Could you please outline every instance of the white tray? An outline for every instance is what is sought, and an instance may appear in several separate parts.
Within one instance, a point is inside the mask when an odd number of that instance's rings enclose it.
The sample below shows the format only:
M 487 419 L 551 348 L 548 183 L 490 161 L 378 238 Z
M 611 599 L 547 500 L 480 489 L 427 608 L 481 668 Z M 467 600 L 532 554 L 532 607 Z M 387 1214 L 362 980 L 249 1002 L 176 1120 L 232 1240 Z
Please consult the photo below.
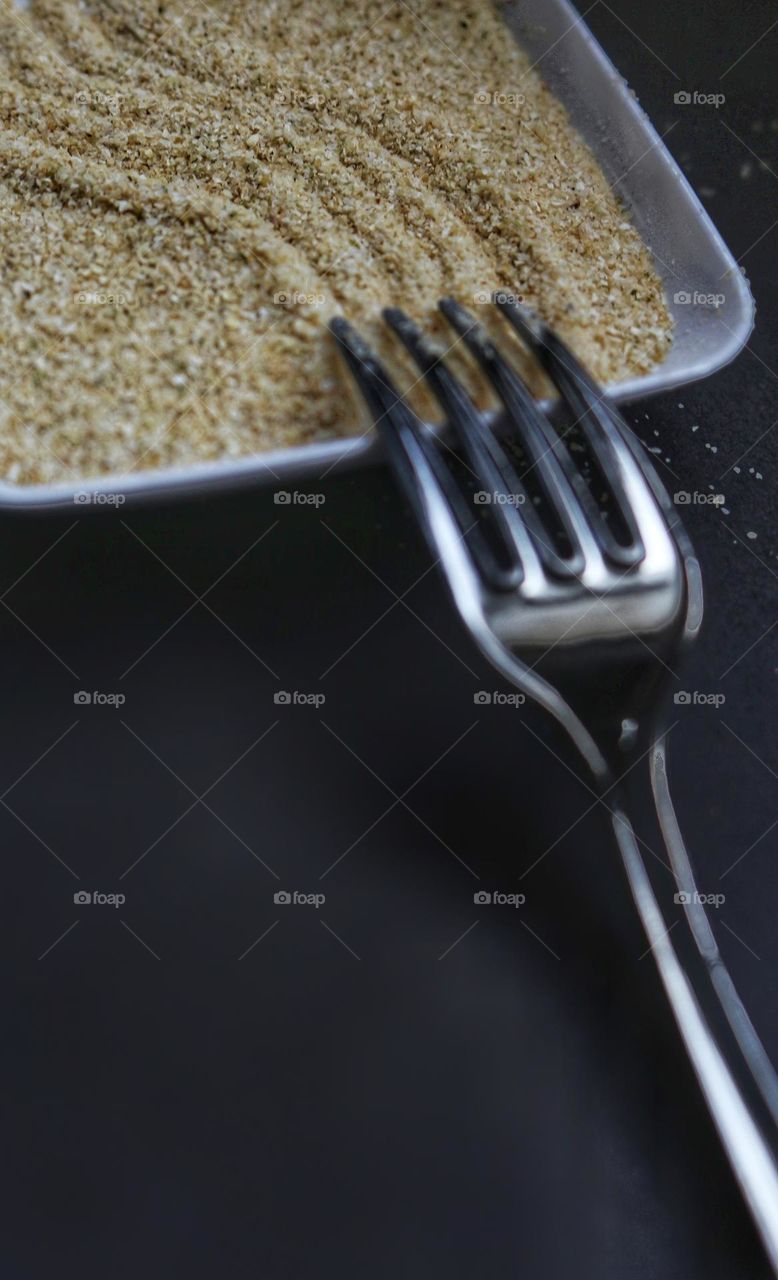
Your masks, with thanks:
M 701 379 L 730 362 L 743 347 L 753 327 L 754 304 L 744 276 L 699 201 L 626 84 L 568 0 L 520 0 L 508 10 L 508 26 L 563 104 L 633 217 L 654 258 L 656 268 L 662 279 L 675 325 L 673 340 L 665 361 L 650 374 L 609 386 L 608 391 L 618 401 L 635 400 Z M 345 465 L 367 464 L 381 455 L 372 433 L 368 437 L 345 439 L 267 452 L 239 460 L 109 476 L 77 484 L 21 486 L 0 482 L 0 506 L 33 507 L 52 504 L 99 503 L 119 494 L 119 501 L 185 493 L 205 487 L 219 489 L 264 478 L 282 488 L 291 480 Z

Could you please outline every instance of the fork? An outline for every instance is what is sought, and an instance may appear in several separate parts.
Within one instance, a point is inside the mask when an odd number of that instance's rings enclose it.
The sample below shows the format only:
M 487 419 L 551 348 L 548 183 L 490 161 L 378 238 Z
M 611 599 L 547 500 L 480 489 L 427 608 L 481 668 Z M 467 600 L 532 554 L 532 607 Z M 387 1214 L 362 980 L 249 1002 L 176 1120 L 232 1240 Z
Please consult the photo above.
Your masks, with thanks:
M 667 779 L 665 710 L 679 657 L 699 632 L 704 608 L 700 567 L 687 534 L 648 456 L 616 409 L 568 347 L 541 319 L 504 294 L 492 299 L 507 323 L 510 343 L 523 345 L 560 397 L 554 418 L 535 400 L 516 368 L 469 312 L 451 298 L 440 302 L 440 310 L 497 395 L 501 410 L 494 416 L 480 411 L 436 347 L 404 311 L 392 307 L 382 313 L 443 410 L 446 431 L 437 431 L 420 421 L 370 347 L 343 317 L 329 325 L 372 417 L 462 621 L 479 649 L 504 678 L 547 711 L 565 731 L 590 772 L 595 795 L 607 812 L 642 924 L 680 1033 L 717 1129 L 776 1276 L 778 1272 L 778 1168 L 773 1149 L 778 1133 L 778 1079 L 726 969 L 699 894 L 672 804 Z M 653 816 L 691 932 L 675 945 L 641 852 L 651 846 L 636 830 L 648 794 Z M 637 766 L 648 760 L 648 778 Z

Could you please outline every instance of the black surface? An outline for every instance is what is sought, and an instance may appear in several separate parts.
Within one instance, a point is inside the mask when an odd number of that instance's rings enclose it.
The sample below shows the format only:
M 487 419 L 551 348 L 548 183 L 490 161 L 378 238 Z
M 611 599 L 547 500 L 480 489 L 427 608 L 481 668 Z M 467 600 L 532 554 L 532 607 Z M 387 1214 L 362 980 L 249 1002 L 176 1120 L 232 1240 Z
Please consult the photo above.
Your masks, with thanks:
M 475 690 L 500 688 L 464 639 L 387 472 L 311 481 L 323 507 L 275 506 L 268 489 L 187 504 L 41 517 L 2 515 L 3 798 L 0 825 L 5 868 L 2 941 L 9 984 L 3 1039 L 5 1276 L 263 1276 L 268 1278 L 582 1276 L 674 1280 L 763 1277 L 766 1268 L 680 1048 L 616 861 L 590 796 L 548 750 L 556 741 L 529 711 L 473 705 Z M 778 1057 L 776 900 L 775 605 L 776 402 L 774 261 L 778 134 L 770 126 L 778 33 L 771 4 L 679 3 L 660 14 L 634 0 L 597 3 L 587 19 L 630 81 L 682 164 L 748 272 L 759 304 L 758 330 L 736 365 L 706 383 L 633 410 L 630 419 L 669 462 L 670 488 L 725 493 L 727 511 L 690 506 L 687 520 L 703 564 L 708 612 L 703 638 L 688 667 L 687 688 L 726 695 L 722 708 L 680 707 L 671 747 L 674 790 L 704 891 L 727 894 L 717 915 L 719 943 L 773 1058 Z M 521 909 L 475 906 L 478 886 L 527 894 Z M 674 106 L 679 88 L 727 93 L 723 109 Z M 277 888 L 326 893 L 320 908 L 274 905 Z M 326 694 L 324 707 L 273 705 L 278 688 Z M 73 705 L 77 689 L 125 693 L 124 707 Z M 76 889 L 126 893 L 122 907 L 74 905 Z

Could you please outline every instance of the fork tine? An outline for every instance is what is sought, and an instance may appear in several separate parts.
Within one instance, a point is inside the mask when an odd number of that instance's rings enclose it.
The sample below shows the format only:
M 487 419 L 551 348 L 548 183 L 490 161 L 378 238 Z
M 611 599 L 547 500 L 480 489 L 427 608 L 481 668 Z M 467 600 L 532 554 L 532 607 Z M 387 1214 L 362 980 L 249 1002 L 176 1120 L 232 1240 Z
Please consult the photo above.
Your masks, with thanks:
M 491 492 L 494 518 L 507 542 L 512 545 L 523 567 L 525 581 L 538 582 L 543 578 L 543 561 L 557 572 L 563 563 L 551 547 L 524 487 L 513 473 L 506 477 L 512 470 L 505 455 L 462 385 L 445 364 L 440 354 L 411 319 L 401 309 L 391 308 L 383 311 L 384 318 L 408 350 L 445 412 L 448 424 L 465 456 L 472 472 L 482 486 Z
M 571 548 L 570 554 L 560 558 L 556 572 L 566 577 L 579 575 L 585 564 L 585 547 L 591 536 L 591 525 L 599 522 L 599 514 L 587 487 L 583 485 L 582 503 L 577 494 L 579 474 L 567 449 L 517 373 L 496 348 L 481 324 L 456 300 L 448 297 L 439 303 L 440 309 L 454 329 L 460 335 L 503 403 L 509 424 L 519 441 L 530 464 L 528 470 L 536 471 L 541 489 Z
M 622 479 L 622 460 L 628 447 L 617 419 L 596 383 L 561 339 L 539 318 L 511 298 L 496 293 L 494 302 L 528 347 L 551 379 L 574 418 L 576 425 L 580 424 L 602 478 L 610 492 L 623 525 L 628 534 L 628 542 L 618 542 L 599 512 L 596 527 L 606 553 L 613 562 L 625 567 L 633 567 L 645 558 L 645 550 Z M 579 476 L 578 495 L 583 502 L 582 488 L 588 488 Z
M 354 328 L 341 317 L 332 319 L 329 326 L 392 458 L 408 498 L 419 520 L 433 554 L 443 560 L 445 553 L 440 528 L 441 511 L 448 513 L 448 521 L 456 531 L 458 542 L 463 542 L 482 579 L 498 589 L 513 588 L 522 578 L 521 566 L 516 563 L 509 573 L 500 565 L 449 469 L 443 461 L 432 435 L 417 418 L 398 391 L 380 361 Z M 436 499 L 437 521 L 429 508 Z

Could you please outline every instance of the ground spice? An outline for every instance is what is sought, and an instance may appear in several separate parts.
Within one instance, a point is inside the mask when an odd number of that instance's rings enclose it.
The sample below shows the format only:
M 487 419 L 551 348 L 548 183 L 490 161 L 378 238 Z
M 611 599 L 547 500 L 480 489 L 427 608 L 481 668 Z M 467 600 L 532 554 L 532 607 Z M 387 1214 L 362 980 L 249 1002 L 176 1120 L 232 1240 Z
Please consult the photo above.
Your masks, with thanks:
M 246 455 L 362 430 L 363 423 L 325 325 L 339 311 L 361 324 L 408 383 L 415 380 L 377 318 L 383 305 L 400 305 L 429 323 L 439 297 L 450 294 L 474 309 L 496 288 L 521 296 L 555 326 L 602 381 L 648 372 L 668 349 L 670 321 L 650 256 L 589 152 L 506 28 L 492 0 L 453 4 L 448 0 L 283 0 L 77 0 L 0 1 L 0 224 L 2 275 L 0 299 L 0 476 L 17 483 L 51 482 Z M 478 397 L 485 395 L 460 343 L 451 357 Z M 447 347 L 454 338 L 433 318 Z

